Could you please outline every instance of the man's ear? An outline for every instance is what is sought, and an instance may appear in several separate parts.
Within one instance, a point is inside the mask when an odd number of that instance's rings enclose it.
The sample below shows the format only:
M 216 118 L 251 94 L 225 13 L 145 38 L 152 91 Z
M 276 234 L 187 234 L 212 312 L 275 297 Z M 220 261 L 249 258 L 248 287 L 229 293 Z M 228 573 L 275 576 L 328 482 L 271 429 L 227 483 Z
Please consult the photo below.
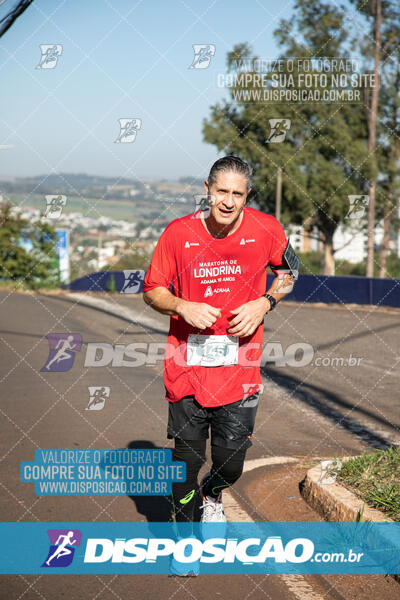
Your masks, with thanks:
M 248 197 L 252 190 L 252 188 L 250 188 L 247 193 L 246 195 L 245 204 L 246 204 Z
M 204 183 L 205 190 L 207 195 L 208 195 L 209 191 L 209 185 L 208 180 L 205 180 Z

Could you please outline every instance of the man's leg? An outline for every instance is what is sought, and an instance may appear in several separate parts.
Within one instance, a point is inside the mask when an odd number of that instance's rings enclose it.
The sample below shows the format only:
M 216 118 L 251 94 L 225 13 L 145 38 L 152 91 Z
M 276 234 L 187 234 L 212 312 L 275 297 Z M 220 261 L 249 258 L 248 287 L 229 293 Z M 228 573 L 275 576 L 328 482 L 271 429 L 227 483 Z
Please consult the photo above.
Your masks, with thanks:
M 212 454 L 212 466 L 210 472 L 210 476 L 206 481 L 203 487 L 203 496 L 209 496 L 217 499 L 222 490 L 232 485 L 238 480 L 243 471 L 243 466 L 247 450 L 252 444 L 251 440 L 258 406 L 258 393 L 250 397 L 234 403 L 213 409 L 211 425 L 212 442 L 211 446 Z
M 198 404 L 193 396 L 186 396 L 178 402 L 169 404 L 167 438 L 175 438 L 175 447 L 173 451 L 173 460 L 186 462 L 186 482 L 176 482 L 172 484 L 172 503 L 176 521 L 183 537 L 191 533 L 191 531 L 198 488 L 197 478 L 201 467 L 205 460 L 206 441 L 208 437 L 208 413 L 202 406 Z M 185 523 L 190 523 L 190 526 L 184 526 Z
M 212 466 L 210 472 L 210 476 L 203 487 L 203 495 L 217 498 L 222 490 L 234 484 L 240 477 L 243 471 L 243 467 L 247 448 L 239 448 L 233 449 L 215 445 L 211 445 Z
M 194 516 L 194 510 L 198 487 L 198 475 L 201 467 L 205 460 L 205 456 L 206 440 L 184 440 L 176 438 L 173 453 L 173 461 L 184 461 L 186 464 L 186 481 L 182 482 L 174 482 L 172 485 L 172 500 L 174 513 L 179 535 L 185 537 L 192 533 L 192 524 Z M 185 526 L 185 522 L 191 524 Z

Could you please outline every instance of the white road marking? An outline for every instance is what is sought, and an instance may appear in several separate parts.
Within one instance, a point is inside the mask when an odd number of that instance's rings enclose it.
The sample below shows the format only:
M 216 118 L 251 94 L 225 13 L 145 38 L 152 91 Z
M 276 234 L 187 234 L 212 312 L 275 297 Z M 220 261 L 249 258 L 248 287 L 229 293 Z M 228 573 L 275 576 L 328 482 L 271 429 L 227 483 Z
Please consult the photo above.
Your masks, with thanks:
M 102 298 L 98 298 L 88 295 L 85 293 L 78 293 L 67 293 L 66 296 L 72 300 L 76 300 L 79 304 L 101 309 L 116 316 L 131 320 L 133 323 L 163 330 L 168 334 L 168 327 L 157 320 L 143 314 L 145 307 L 143 307 L 143 311 L 139 314 L 133 310 L 121 305 L 116 301 L 112 302 Z
M 311 585 L 305 579 L 302 575 L 288 575 L 283 574 L 278 575 L 285 584 L 289 590 L 297 600 L 326 600 L 326 595 L 322 596 L 314 591 Z M 224 508 L 228 521 L 233 522 L 255 522 L 250 516 L 238 503 L 228 489 L 223 491 L 223 500 Z M 243 472 L 247 472 L 253 469 L 268 465 L 298 462 L 298 459 L 291 457 L 267 457 L 245 461 Z
M 293 462 L 298 462 L 299 459 L 293 457 L 279 456 L 273 456 L 271 457 L 262 458 L 245 461 L 243 472 L 246 472 L 256 468 L 269 465 L 282 464 Z
M 398 367 L 395 365 L 390 369 L 385 368 L 378 366 L 371 361 L 364 359 L 360 364 L 361 367 L 365 367 L 369 370 L 373 370 L 380 373 L 383 373 L 388 376 L 393 376 L 399 378 L 400 374 L 397 370 L 393 370 Z M 400 357 L 396 357 L 396 363 L 399 361 Z

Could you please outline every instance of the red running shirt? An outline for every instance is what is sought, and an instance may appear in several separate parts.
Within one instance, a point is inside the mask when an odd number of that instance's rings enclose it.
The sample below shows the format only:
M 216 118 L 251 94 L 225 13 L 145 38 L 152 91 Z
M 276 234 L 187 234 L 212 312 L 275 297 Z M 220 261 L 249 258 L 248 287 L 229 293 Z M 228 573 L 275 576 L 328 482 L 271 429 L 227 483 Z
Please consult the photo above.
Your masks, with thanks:
M 172 288 L 172 294 L 191 302 L 204 302 L 221 309 L 221 316 L 212 327 L 204 330 L 194 328 L 178 316 L 171 316 L 164 366 L 164 381 L 167 399 L 173 403 L 188 395 L 194 395 L 198 403 L 205 407 L 213 407 L 230 404 L 254 393 L 261 385 L 260 366 L 264 325 L 263 321 L 251 336 L 239 338 L 238 364 L 211 366 L 186 365 L 186 344 L 189 334 L 218 335 L 228 335 L 229 321 L 235 317 L 229 311 L 263 295 L 266 290 L 267 265 L 280 265 L 287 241 L 283 228 L 275 218 L 245 205 L 241 224 L 234 233 L 224 238 L 215 238 L 209 233 L 200 217 L 201 211 L 176 219 L 169 224 L 159 239 L 144 281 L 144 292 L 160 287 Z

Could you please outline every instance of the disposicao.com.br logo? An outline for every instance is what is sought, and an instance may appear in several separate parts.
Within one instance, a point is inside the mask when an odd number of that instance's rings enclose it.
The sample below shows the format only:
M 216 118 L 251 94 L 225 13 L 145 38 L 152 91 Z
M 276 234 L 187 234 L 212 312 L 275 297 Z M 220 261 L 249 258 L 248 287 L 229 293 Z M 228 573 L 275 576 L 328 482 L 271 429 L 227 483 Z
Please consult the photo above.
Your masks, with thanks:
M 41 574 L 45 572 L 76 574 L 169 574 L 171 562 L 190 563 L 198 560 L 201 574 L 381 574 L 398 573 L 400 569 L 400 522 L 373 523 L 281 522 L 233 522 L 204 524 L 199 536 L 198 523 L 180 523 L 178 534 L 176 522 L 97 522 L 64 523 L 14 522 L 0 523 L 0 535 L 7 552 L 0 555 L 0 574 Z
M 265 539 L 259 538 L 249 538 L 241 540 L 218 537 L 213 537 L 203 541 L 193 537 L 176 540 L 169 538 L 135 538 L 129 539 L 121 538 L 116 540 L 91 538 L 87 542 L 84 559 L 84 563 L 103 563 L 109 561 L 113 563 L 133 563 L 148 562 L 155 563 L 159 558 L 169 556 L 182 563 L 190 563 L 198 560 L 202 563 L 233 563 L 237 561 L 247 565 L 269 561 L 280 563 L 304 563 L 309 561 L 330 562 L 352 562 L 359 561 L 364 553 L 357 553 L 350 549 L 346 557 L 344 553 L 334 552 L 314 553 L 314 543 L 309 538 L 294 538 L 284 544 L 280 536 L 270 536 Z

